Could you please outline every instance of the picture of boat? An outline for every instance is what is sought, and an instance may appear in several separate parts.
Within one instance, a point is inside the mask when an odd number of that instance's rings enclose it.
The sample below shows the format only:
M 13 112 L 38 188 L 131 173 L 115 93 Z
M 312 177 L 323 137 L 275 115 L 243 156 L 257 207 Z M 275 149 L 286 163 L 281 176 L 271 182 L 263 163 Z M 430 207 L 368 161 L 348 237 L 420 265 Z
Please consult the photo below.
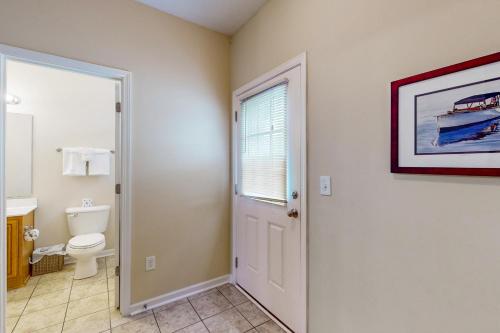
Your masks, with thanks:
M 415 155 L 450 154 L 471 154 L 500 152 L 500 77 L 434 91 L 425 92 L 415 96 L 414 107 L 415 130 L 414 134 L 415 140 L 414 148 Z
M 493 120 L 500 118 L 500 92 L 493 92 L 489 93 L 469 96 L 454 103 L 453 109 L 445 114 L 437 116 L 437 126 L 439 134 L 446 132 L 455 131 L 469 127 L 473 127 L 482 123 L 487 123 Z

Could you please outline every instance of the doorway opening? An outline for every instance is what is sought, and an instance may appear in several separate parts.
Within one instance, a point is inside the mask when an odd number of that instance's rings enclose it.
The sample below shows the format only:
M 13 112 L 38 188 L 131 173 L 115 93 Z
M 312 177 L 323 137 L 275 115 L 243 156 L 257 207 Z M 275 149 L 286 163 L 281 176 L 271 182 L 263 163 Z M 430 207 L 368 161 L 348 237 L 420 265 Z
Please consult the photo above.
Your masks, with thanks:
M 130 73 L 123 71 L 16 48 L 0 45 L 0 127 L 3 134 L 0 138 L 0 211 L 1 217 L 0 236 L 8 241 L 0 248 L 1 258 L 0 301 L 2 302 L 0 318 L 1 331 L 31 331 L 75 325 L 91 315 L 108 327 L 113 311 L 127 313 L 130 302 L 130 243 L 129 206 L 130 112 L 129 95 Z

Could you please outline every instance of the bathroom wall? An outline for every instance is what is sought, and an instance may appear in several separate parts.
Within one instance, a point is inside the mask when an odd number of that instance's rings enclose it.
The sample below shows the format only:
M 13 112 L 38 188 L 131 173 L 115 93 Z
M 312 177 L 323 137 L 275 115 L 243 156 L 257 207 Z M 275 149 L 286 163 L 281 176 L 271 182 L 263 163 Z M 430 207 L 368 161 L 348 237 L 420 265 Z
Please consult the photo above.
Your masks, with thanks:
M 132 137 L 132 192 L 132 302 L 136 302 L 221 276 L 229 273 L 230 153 L 229 41 L 226 36 L 216 33 L 130 0 L 95 0 L 77 1 L 55 0 L 1 0 L 0 21 L 0 43 L 26 48 L 131 71 L 132 75 L 133 124 Z M 145 272 L 145 256 L 156 255 L 156 271 Z
M 500 51 L 500 41 L 495 35 L 500 5 L 499 0 L 376 0 L 272 0 L 232 39 L 231 54 L 232 90 L 302 52 L 307 51 L 308 73 L 309 291 L 309 333 L 407 333 L 414 332 L 495 333 L 500 331 L 499 303 L 500 291 L 500 178 L 406 175 L 390 174 L 390 81 L 495 52 Z M 324 197 L 319 195 L 319 175 L 332 175 L 333 197 Z
M 52 68 L 18 62 L 7 61 L 7 90 L 22 99 L 20 105 L 8 105 L 7 110 L 13 112 L 33 115 L 33 196 L 37 198 L 39 206 L 35 214 L 35 227 L 41 230 L 40 237 L 35 243 L 36 247 L 51 245 L 59 243 L 67 243 L 70 237 L 64 210 L 68 207 L 81 206 L 81 198 L 92 198 L 95 204 L 108 204 L 112 206 L 109 226 L 106 235 L 106 249 L 114 249 L 114 208 L 115 204 L 114 185 L 114 157 L 110 176 L 78 177 L 62 176 L 62 153 L 55 151 L 59 147 L 93 147 L 114 149 L 115 143 L 115 81 Z

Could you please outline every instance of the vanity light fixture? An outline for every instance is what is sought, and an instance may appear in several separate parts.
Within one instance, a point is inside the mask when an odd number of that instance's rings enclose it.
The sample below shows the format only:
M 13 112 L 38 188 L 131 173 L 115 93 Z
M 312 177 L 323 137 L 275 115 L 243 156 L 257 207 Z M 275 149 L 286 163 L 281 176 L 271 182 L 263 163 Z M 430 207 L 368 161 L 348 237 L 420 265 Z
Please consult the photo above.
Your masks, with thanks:
M 21 99 L 17 96 L 10 94 L 6 94 L 6 103 L 9 105 L 17 105 L 21 103 Z

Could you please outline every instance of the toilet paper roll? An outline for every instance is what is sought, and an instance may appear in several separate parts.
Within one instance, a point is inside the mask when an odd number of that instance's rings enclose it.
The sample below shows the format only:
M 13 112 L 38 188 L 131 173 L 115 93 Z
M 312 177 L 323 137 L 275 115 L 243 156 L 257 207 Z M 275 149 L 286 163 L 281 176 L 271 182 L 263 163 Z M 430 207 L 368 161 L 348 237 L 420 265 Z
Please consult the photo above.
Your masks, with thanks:
M 39 237 L 40 233 L 39 229 L 33 229 L 35 228 L 31 229 L 25 230 L 24 235 L 24 240 L 27 241 L 33 241 L 37 239 Z

